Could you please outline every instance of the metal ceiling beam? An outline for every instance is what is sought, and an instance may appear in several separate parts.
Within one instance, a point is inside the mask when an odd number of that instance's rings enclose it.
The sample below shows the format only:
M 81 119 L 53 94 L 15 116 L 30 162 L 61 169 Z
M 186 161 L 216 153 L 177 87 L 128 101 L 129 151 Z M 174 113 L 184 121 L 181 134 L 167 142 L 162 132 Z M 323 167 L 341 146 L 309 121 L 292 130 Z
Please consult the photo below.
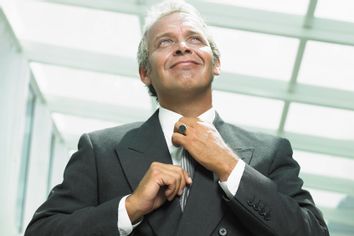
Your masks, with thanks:
M 323 213 L 325 218 L 329 223 L 334 222 L 332 223 L 337 223 L 344 224 L 351 227 L 354 227 L 354 220 L 353 222 L 354 211 L 351 209 L 333 209 L 322 207 L 320 207 L 320 208 Z
M 219 77 L 215 78 L 213 85 L 215 89 L 222 91 L 282 100 L 290 102 L 296 102 L 324 106 L 343 109 L 354 110 L 354 92 L 319 87 L 301 84 L 297 84 L 290 94 L 288 90 L 289 81 L 281 81 L 258 77 L 229 73 L 222 73 Z M 138 77 L 138 68 L 136 60 L 132 58 L 108 55 L 81 50 L 61 47 L 23 40 L 20 40 L 24 53 L 29 60 L 32 61 L 81 69 L 126 76 L 135 78 Z
M 41 43 L 31 41 L 19 40 L 24 54 L 30 61 L 41 62 L 41 63 L 57 65 L 80 69 L 113 74 L 137 78 L 138 76 L 138 66 L 135 58 L 127 57 L 121 57 L 117 55 L 111 55 L 83 50 L 63 47 Z
M 330 155 L 349 158 L 354 159 L 354 149 L 353 140 L 344 140 L 328 138 L 308 135 L 289 132 L 284 132 L 282 136 L 290 140 L 294 149 Z
M 222 73 L 219 77 L 214 80 L 214 88 L 223 91 L 267 98 L 282 100 L 289 102 L 295 102 L 314 105 L 324 106 L 343 109 L 354 110 L 354 92 L 308 85 L 302 84 L 296 84 L 296 85 L 291 93 L 289 93 L 288 88 L 289 82 L 285 81 L 273 80 L 265 78 L 228 73 Z
M 354 198 L 354 181 L 346 179 L 332 177 L 316 175 L 305 173 L 301 173 L 300 175 L 302 179 L 303 179 L 305 184 L 305 188 L 317 189 L 327 191 L 340 193 L 348 195 Z
M 146 120 L 153 112 L 149 109 L 144 110 L 136 108 L 126 107 L 78 99 L 54 96 L 46 94 L 45 98 L 50 110 L 54 112 L 96 119 L 104 120 L 121 124 L 131 122 Z M 285 132 L 281 135 L 291 140 L 291 142 L 294 149 L 327 154 L 337 156 L 352 158 L 354 158 L 354 147 L 351 140 L 339 140 L 307 135 Z M 258 128 L 246 127 L 252 130 L 271 133 L 276 131 L 263 130 Z
M 301 63 L 305 52 L 305 48 L 307 43 L 307 39 L 300 39 L 300 41 L 297 49 L 297 53 L 293 67 L 288 88 L 288 92 L 292 94 L 294 90 L 297 83 L 299 71 L 300 71 Z M 310 22 L 313 18 L 314 12 L 316 8 L 317 2 L 317 0 L 310 0 L 309 3 L 306 15 L 304 20 L 303 27 L 308 28 L 312 27 Z M 284 130 L 285 125 L 287 118 L 289 110 L 290 103 L 289 101 L 285 101 L 283 107 L 282 113 L 277 132 L 278 135 L 281 135 Z
M 199 10 L 206 20 L 209 25 L 268 34 L 312 40 L 349 45 L 354 45 L 354 24 L 332 20 L 316 18 L 305 21 L 307 25 L 311 25 L 312 28 L 304 27 L 305 16 L 290 15 L 288 14 L 251 9 L 243 8 L 230 5 L 224 5 L 197 0 L 190 2 Z M 146 4 L 137 4 L 133 2 L 112 0 L 47 0 L 46 2 L 65 4 L 124 13 L 141 15 L 145 13 L 147 6 L 157 1 L 150 1 Z
M 281 136 L 286 138 L 290 141 L 293 148 L 294 149 L 310 152 L 321 153 L 326 155 L 330 155 L 347 158 L 354 159 L 354 146 L 352 140 L 345 140 L 335 139 L 317 136 L 303 134 L 290 132 L 283 132 Z M 275 130 L 266 129 L 257 127 L 243 126 L 243 128 L 256 132 L 260 132 L 267 133 L 273 135 L 277 135 Z
M 46 95 L 46 102 L 50 110 L 50 111 L 64 114 L 95 119 L 103 120 L 119 124 L 146 120 L 152 113 L 150 109 L 141 109 L 110 104 L 92 101 L 83 100 L 74 98 L 70 98 L 58 96 Z

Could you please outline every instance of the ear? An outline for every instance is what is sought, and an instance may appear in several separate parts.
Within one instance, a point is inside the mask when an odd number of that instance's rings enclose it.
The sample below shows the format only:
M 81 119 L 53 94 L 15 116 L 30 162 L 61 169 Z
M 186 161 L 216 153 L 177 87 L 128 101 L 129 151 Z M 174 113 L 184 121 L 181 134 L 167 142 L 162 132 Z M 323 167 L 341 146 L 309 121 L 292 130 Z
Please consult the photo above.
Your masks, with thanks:
M 219 59 L 218 57 L 214 63 L 213 68 L 213 74 L 216 75 L 220 75 L 221 71 L 220 57 Z
M 149 86 L 151 83 L 151 79 L 150 79 L 148 71 L 145 68 L 141 67 L 139 69 L 139 73 L 141 81 L 147 86 Z

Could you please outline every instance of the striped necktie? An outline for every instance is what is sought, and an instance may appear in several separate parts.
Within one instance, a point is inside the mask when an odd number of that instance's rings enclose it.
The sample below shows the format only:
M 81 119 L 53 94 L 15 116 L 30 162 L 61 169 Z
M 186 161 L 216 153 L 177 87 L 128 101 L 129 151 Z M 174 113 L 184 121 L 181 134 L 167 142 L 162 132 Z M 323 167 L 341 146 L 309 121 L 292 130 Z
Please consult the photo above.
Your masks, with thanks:
M 189 176 L 193 179 L 194 169 L 195 167 L 194 162 L 195 162 L 188 152 L 184 149 L 180 148 L 182 149 L 181 152 L 182 157 L 181 158 L 181 167 L 187 172 Z M 180 198 L 180 203 L 182 211 L 183 211 L 186 204 L 190 189 L 190 186 L 186 186 L 184 189 L 182 194 Z

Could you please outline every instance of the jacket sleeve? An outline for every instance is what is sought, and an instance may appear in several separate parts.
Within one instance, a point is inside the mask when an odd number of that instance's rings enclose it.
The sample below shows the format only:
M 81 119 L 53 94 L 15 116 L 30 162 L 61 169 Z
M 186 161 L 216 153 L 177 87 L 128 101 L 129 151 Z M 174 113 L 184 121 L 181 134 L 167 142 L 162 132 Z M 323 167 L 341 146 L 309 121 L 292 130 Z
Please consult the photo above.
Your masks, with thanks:
M 273 154 L 270 158 L 266 157 L 262 158 L 268 163 L 262 163 L 258 165 L 268 166 L 266 173 L 261 173 L 251 166 L 246 165 L 239 187 L 235 196 L 231 199 L 226 199 L 228 205 L 237 216 L 237 220 L 241 221 L 246 228 L 255 235 L 294 236 L 329 236 L 328 230 L 321 213 L 316 207 L 309 192 L 302 189 L 303 182 L 298 176 L 300 168 L 296 161 L 292 157 L 292 150 L 289 142 L 285 139 L 278 139 L 275 145 Z
M 64 172 L 64 180 L 51 191 L 47 200 L 35 213 L 25 232 L 25 236 L 38 236 L 42 235 L 49 236 L 62 236 L 101 235 L 119 235 L 117 226 L 118 212 L 118 207 L 120 196 L 105 202 L 99 204 L 98 194 L 97 173 L 94 149 L 89 136 L 85 134 L 80 138 L 78 150 L 71 158 Z

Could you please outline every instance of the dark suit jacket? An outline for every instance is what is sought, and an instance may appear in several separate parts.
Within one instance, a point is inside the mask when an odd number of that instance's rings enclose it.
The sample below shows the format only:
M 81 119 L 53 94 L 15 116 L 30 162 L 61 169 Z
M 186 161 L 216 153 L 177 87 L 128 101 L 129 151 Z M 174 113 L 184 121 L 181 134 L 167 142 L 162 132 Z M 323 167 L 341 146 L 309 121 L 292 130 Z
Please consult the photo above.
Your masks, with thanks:
M 302 189 L 303 181 L 298 177 L 299 166 L 292 158 L 292 148 L 287 140 L 266 135 L 251 133 L 224 122 L 217 116 L 214 124 L 225 141 L 246 164 L 239 188 L 235 196 L 230 199 L 226 197 L 213 174 L 201 166 L 197 166 L 187 204 L 182 215 L 178 199 L 166 203 L 160 208 L 145 216 L 141 224 L 133 231 L 132 235 L 181 235 L 185 236 L 226 235 L 248 236 L 252 235 L 305 236 L 328 235 L 327 228 L 320 212 L 315 206 L 309 193 Z M 26 231 L 25 236 L 58 235 L 72 236 L 87 235 L 96 235 L 115 236 L 119 235 L 117 227 L 117 210 L 120 199 L 135 189 L 152 162 L 171 163 L 171 159 L 156 112 L 146 123 L 135 123 L 83 135 L 79 141 L 78 150 L 71 158 L 64 173 L 64 181 L 52 190 L 47 200 L 36 212 Z

